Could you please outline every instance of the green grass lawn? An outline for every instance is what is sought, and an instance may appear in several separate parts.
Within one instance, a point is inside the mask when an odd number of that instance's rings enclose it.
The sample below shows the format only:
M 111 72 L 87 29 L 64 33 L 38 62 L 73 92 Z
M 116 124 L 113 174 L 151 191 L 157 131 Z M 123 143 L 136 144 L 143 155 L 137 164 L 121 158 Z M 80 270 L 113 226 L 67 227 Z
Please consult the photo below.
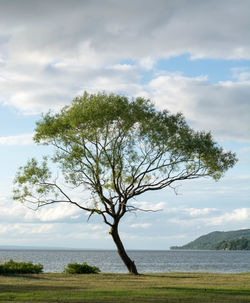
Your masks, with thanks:
M 203 302 L 230 302 L 234 303 L 239 302 L 246 303 L 250 302 L 250 273 L 238 274 L 219 274 L 197 273 L 177 273 L 155 274 L 148 274 L 137 276 L 133 276 L 126 274 L 108 274 L 86 275 L 72 275 L 49 273 L 42 274 L 13 276 L 0 276 L 0 302 L 63 302 L 67 303 L 76 302 L 151 302 L 188 302 L 192 303 Z

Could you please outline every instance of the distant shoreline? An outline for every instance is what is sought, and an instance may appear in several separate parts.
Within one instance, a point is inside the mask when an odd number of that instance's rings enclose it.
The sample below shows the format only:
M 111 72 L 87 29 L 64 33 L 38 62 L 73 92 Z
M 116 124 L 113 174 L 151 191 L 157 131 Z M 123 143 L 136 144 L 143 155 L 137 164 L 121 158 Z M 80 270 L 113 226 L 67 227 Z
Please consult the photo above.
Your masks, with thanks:
M 40 246 L 42 247 L 30 246 L 9 246 L 5 245 L 7 246 L 0 246 L 0 250 L 57 250 L 78 251 L 118 251 L 114 248 L 78 248 L 60 247 L 46 247 Z M 157 251 L 170 251 L 170 248 L 166 249 L 136 249 L 130 248 L 132 249 L 127 249 L 127 251 Z

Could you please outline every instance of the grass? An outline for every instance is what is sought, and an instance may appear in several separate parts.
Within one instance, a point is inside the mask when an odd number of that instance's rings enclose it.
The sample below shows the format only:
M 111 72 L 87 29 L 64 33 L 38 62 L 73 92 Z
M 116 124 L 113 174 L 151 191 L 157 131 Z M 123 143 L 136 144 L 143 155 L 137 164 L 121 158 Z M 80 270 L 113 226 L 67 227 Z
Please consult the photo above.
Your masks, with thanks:
M 246 303 L 250 302 L 250 273 L 234 274 L 185 273 L 148 274 L 137 276 L 133 276 L 125 274 L 72 275 L 49 273 L 44 274 L 5 276 L 0 276 L 0 302 L 59 302 L 63 303 L 88 302 L 118 302 L 157 302 L 178 303 L 182 302 L 203 303 L 210 303 L 214 302 L 218 303 L 231 302 L 235 303 L 239 302 Z

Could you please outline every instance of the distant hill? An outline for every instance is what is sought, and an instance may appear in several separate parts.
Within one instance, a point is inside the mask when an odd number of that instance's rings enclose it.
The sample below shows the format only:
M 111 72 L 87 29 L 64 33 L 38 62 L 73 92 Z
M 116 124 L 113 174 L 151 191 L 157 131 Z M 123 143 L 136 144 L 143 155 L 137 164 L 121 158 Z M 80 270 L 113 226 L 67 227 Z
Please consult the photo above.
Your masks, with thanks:
M 214 249 L 219 250 L 250 250 L 250 239 L 247 239 L 243 237 L 239 238 L 231 240 L 226 240 L 218 243 L 214 245 Z
M 181 246 L 173 246 L 169 249 L 191 249 L 195 250 L 218 249 L 224 249 L 222 248 L 216 248 L 216 245 L 222 244 L 220 243 L 224 241 L 229 241 L 237 239 L 244 238 L 248 240 L 250 240 L 250 229 L 244 229 L 242 230 L 223 232 L 218 231 L 212 232 L 206 235 L 204 235 L 189 243 L 185 245 Z

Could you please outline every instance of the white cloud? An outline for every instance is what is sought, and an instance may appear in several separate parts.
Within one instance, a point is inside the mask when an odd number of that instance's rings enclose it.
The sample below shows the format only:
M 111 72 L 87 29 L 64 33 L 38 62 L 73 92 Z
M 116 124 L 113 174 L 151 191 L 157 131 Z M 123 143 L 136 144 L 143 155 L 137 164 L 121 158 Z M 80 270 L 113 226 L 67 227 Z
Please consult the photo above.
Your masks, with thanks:
M 0 147 L 1 145 L 6 146 L 10 146 L 27 145 L 32 145 L 33 143 L 33 139 L 32 141 L 33 134 L 21 134 L 23 135 L 12 136 L 0 137 Z
M 166 206 L 166 203 L 164 202 L 160 202 L 154 203 L 143 201 L 135 201 L 137 202 L 133 202 L 132 205 L 142 210 L 151 211 L 159 211 L 163 210 Z
M 141 67 L 147 70 L 149 70 L 153 68 L 155 61 L 155 60 L 150 57 L 143 57 L 143 58 L 139 60 L 139 63 Z
M 35 3 L 31 0 L 18 0 L 10 2 L 1 1 L 1 22 L 2 34 L 5 38 L 5 49 L 11 44 L 12 56 L 24 60 L 47 62 L 56 57 L 69 57 L 73 54 L 79 57 L 83 54 L 85 58 L 89 57 L 88 49 L 96 51 L 97 55 L 91 61 L 98 61 L 102 58 L 132 57 L 138 58 L 152 56 L 168 56 L 188 52 L 192 53 L 193 57 L 219 57 L 236 58 L 249 57 L 249 43 L 248 35 L 249 23 L 248 12 L 250 3 L 246 0 L 242 0 L 240 6 L 234 0 L 201 2 L 193 0 L 177 2 L 162 0 L 158 1 L 156 6 L 151 0 L 145 0 L 142 7 L 140 0 L 115 3 L 111 1 L 107 1 L 96 4 L 91 2 L 75 2 L 74 5 L 66 1 L 57 0 L 51 2 L 47 0 L 40 3 Z M 25 51 L 29 49 L 29 54 Z
M 78 208 L 71 205 L 70 205 L 64 204 L 66 205 L 57 205 L 54 207 L 45 207 L 34 213 L 36 219 L 37 219 L 43 222 L 53 221 L 57 221 L 65 219 L 69 219 L 68 220 L 72 219 L 74 220 L 79 218 L 81 213 L 83 212 L 78 209 Z
M 226 229 L 230 230 L 243 228 L 249 222 L 250 218 L 250 208 L 239 208 L 237 209 L 233 209 L 230 211 L 225 211 L 221 209 L 213 209 L 206 211 L 206 209 L 201 210 L 197 209 L 189 209 L 189 211 L 184 209 L 183 210 L 179 209 L 179 213 L 175 212 L 175 213 L 170 219 L 169 217 L 169 222 L 175 225 L 179 225 L 187 228 L 187 226 L 191 230 L 195 228 L 202 227 L 203 232 L 204 234 L 206 229 L 211 228 L 222 231 Z
M 241 82 L 248 81 L 250 80 L 250 73 L 249 68 L 245 67 L 240 67 L 242 68 L 232 68 L 231 70 L 233 75 L 233 79 L 234 78 L 239 81 Z
M 90 230 L 103 230 L 104 229 L 103 225 L 95 224 L 89 224 L 88 226 Z
M 192 218 L 193 217 L 207 216 L 214 212 L 216 212 L 219 210 L 215 208 L 209 208 L 199 209 L 191 208 L 186 210 Z
M 107 238 L 111 238 L 108 234 L 106 225 L 93 222 L 87 222 L 84 212 L 76 207 L 69 205 L 59 205 L 59 204 L 42 208 L 36 211 L 33 211 L 20 203 L 11 201 L 5 197 L 0 197 L 0 222 L 0 238 L 2 245 L 33 245 L 44 246 L 83 247 L 88 248 L 88 243 L 93 242 L 93 247 L 98 247 L 98 243 Z M 85 240 L 83 243 L 79 244 L 79 239 Z M 98 242 L 94 241 L 99 240 Z
M 0 235 L 3 236 L 7 236 L 11 238 L 16 238 L 24 236 L 32 235 L 45 234 L 49 234 L 53 231 L 54 227 L 53 224 L 26 224 L 20 223 L 12 224 L 6 223 L 4 224 L 0 224 Z
M 149 84 L 148 92 L 159 108 L 165 108 L 173 112 L 182 112 L 187 119 L 190 120 L 193 126 L 198 129 L 210 130 L 220 139 L 224 139 L 241 140 L 250 142 L 250 101 L 250 81 L 238 82 L 222 82 L 215 84 L 209 83 L 205 77 L 190 78 L 174 74 L 162 75 L 152 80 Z
M 131 224 L 130 227 L 133 228 L 143 228 L 144 229 L 149 227 L 153 225 L 150 223 L 134 223 L 136 224 Z
M 65 204 L 55 204 L 48 207 L 44 207 L 39 209 L 35 211 L 25 206 L 20 202 L 12 201 L 6 197 L 2 197 L 0 200 L 0 206 L 1 210 L 0 214 L 1 222 L 19 222 L 30 223 L 37 222 L 35 223 L 48 222 L 70 222 L 72 223 L 81 220 L 81 216 L 85 213 L 78 208 L 71 205 Z
M 208 219 L 206 223 L 209 226 L 221 226 L 224 224 L 239 222 L 242 224 L 245 222 L 249 222 L 250 218 L 250 208 L 241 208 L 239 209 L 235 209 L 231 212 L 227 212 L 219 216 L 212 218 Z
M 250 58 L 249 22 L 249 4 L 248 0 L 242 0 L 240 6 L 234 0 L 222 1 L 202 1 L 198 3 L 194 0 L 181 2 L 161 0 L 155 5 L 151 0 L 145 0 L 142 7 L 140 0 L 115 3 L 109 0 L 101 3 L 96 6 L 95 2 L 77 1 L 73 5 L 67 1 L 56 0 L 51 2 L 47 0 L 38 3 L 31 0 L 20 0 L 6 1 L 0 0 L 0 23 L 0 55 L 1 72 L 0 77 L 6 81 L 0 81 L 0 101 L 5 104 L 10 104 L 27 113 L 39 113 L 53 107 L 57 109 L 71 100 L 85 89 L 92 91 L 101 90 L 124 92 L 135 95 L 141 92 L 143 88 L 139 85 L 141 77 L 140 71 L 129 64 L 121 64 L 125 59 L 134 60 L 143 69 L 151 69 L 157 59 L 189 53 L 195 58 Z M 187 99 L 178 88 L 179 98 Z M 246 79 L 247 75 L 241 74 L 240 79 Z
M 135 70 L 136 68 L 136 66 L 135 65 L 127 64 L 116 64 L 110 67 L 113 68 L 115 70 L 122 71 L 126 71 L 126 72 L 131 70 Z
M 217 208 L 191 208 L 185 206 L 185 205 L 181 205 L 177 207 L 167 207 L 164 209 L 164 213 L 167 214 L 168 217 L 171 217 L 171 220 L 176 220 L 177 218 L 183 220 L 188 220 L 192 221 L 192 220 L 197 218 L 199 219 L 213 216 L 219 212 L 219 209 Z

